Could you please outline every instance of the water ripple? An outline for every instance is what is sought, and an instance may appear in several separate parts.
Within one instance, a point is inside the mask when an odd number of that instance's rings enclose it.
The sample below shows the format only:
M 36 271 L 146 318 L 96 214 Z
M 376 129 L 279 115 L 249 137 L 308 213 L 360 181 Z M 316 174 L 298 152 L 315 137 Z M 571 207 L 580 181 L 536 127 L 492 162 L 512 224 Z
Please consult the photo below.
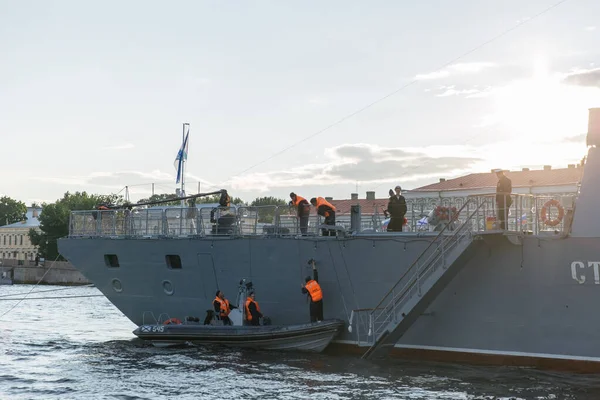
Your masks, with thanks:
M 67 303 L 49 299 L 41 306 L 35 302 L 23 302 L 10 313 L 11 325 L 0 325 L 0 340 L 4 343 L 0 368 L 0 399 L 32 399 L 150 400 L 173 399 L 279 399 L 286 400 L 307 399 L 388 399 L 463 400 L 534 399 L 539 400 L 600 398 L 600 381 L 597 375 L 573 375 L 517 368 L 489 368 L 427 363 L 401 362 L 372 363 L 352 357 L 265 352 L 230 349 L 218 346 L 170 348 L 155 348 L 132 336 L 134 326 L 103 297 L 73 299 Z M 71 288 L 74 295 L 99 294 L 95 288 Z M 16 285 L 6 290 L 23 291 L 29 287 Z

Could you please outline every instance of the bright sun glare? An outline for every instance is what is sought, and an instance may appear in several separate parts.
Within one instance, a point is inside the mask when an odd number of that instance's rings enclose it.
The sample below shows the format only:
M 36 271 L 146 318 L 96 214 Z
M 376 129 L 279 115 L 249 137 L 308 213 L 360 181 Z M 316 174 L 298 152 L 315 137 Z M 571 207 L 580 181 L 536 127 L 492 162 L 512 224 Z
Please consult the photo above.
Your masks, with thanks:
M 493 158 L 500 162 L 514 166 L 521 165 L 550 164 L 559 166 L 580 158 L 584 155 L 585 147 L 581 142 L 564 141 L 565 138 L 570 138 L 587 133 L 588 108 L 598 106 L 599 96 L 599 89 L 568 85 L 563 83 L 564 75 L 551 73 L 547 63 L 540 59 L 534 64 L 534 72 L 531 78 L 517 81 L 493 91 L 494 110 L 493 115 L 487 117 L 488 122 L 500 124 L 508 134 L 506 143 L 496 145 L 502 156 Z

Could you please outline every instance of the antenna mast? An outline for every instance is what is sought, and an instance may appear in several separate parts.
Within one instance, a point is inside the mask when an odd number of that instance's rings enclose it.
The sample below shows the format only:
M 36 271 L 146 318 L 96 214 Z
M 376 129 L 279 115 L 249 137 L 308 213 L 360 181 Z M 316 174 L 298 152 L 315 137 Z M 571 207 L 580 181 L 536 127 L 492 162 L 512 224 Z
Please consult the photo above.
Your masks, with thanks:
M 183 123 L 182 130 L 182 134 L 183 152 L 181 162 L 181 182 L 180 197 L 186 197 L 185 192 L 185 162 L 187 158 L 187 149 L 190 142 L 186 143 L 186 125 L 188 129 L 188 142 L 189 140 L 189 123 Z M 185 205 L 183 198 L 181 201 L 181 207 L 183 208 Z

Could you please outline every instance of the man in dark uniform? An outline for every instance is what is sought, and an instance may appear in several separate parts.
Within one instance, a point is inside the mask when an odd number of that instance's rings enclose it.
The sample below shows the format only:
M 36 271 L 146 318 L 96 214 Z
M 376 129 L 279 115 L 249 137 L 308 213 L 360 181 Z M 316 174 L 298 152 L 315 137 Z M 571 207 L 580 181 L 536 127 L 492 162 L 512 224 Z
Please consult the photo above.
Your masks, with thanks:
M 307 276 L 305 280 L 306 282 L 302 287 L 302 293 L 309 295 L 310 299 L 310 305 L 309 309 L 311 322 L 322 321 L 323 319 L 323 295 L 322 290 L 318 282 L 318 274 L 314 260 L 311 260 L 313 271 L 313 278 Z
M 399 185 L 395 187 L 395 194 L 390 192 L 390 196 L 387 208 L 391 218 L 387 228 L 387 232 L 402 232 L 403 228 L 404 220 L 407 210 L 407 206 L 405 198 L 401 194 L 401 188 Z
M 290 205 L 297 207 L 297 215 L 299 219 L 300 230 L 302 235 L 305 235 L 307 232 L 310 210 L 310 205 L 306 199 L 292 192 L 290 195 L 291 200 Z
M 498 213 L 497 214 L 497 218 L 499 223 L 499 227 L 502 231 L 506 229 L 506 222 L 508 211 L 512 203 L 511 192 L 512 194 L 512 183 L 510 179 L 506 176 L 502 170 L 496 170 L 496 173 L 498 180 L 496 192 L 496 201 Z

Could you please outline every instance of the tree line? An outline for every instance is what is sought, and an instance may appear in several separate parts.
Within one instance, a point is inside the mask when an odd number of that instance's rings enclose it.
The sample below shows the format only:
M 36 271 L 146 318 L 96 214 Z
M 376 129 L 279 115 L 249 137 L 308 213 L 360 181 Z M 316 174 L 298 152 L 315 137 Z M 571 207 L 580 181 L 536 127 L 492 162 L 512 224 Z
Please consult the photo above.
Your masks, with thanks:
M 28 233 L 31 243 L 38 247 L 38 253 L 47 260 L 62 259 L 58 253 L 57 240 L 68 235 L 70 215 L 72 211 L 96 209 L 100 204 L 109 204 L 115 206 L 134 206 L 135 204 L 127 202 L 121 195 L 107 195 L 89 194 L 85 192 L 67 192 L 53 203 L 44 203 L 40 206 L 43 210 L 38 217 L 40 223 L 39 230 L 31 228 Z M 0 198 L 0 226 L 8 225 L 26 220 L 27 206 L 22 202 L 6 196 Z M 250 207 L 272 206 L 274 205 L 281 206 L 289 204 L 286 200 L 270 196 L 265 197 L 258 197 L 248 204 L 238 197 L 232 197 L 231 203 L 235 205 L 246 205 Z M 164 205 L 177 206 L 181 204 L 176 194 L 157 194 L 145 199 L 140 200 L 139 203 L 168 200 Z M 273 210 L 264 209 L 259 211 L 259 222 L 270 222 L 273 217 Z M 195 199 L 197 204 L 219 203 L 219 194 Z M 33 203 L 34 207 L 39 205 Z

